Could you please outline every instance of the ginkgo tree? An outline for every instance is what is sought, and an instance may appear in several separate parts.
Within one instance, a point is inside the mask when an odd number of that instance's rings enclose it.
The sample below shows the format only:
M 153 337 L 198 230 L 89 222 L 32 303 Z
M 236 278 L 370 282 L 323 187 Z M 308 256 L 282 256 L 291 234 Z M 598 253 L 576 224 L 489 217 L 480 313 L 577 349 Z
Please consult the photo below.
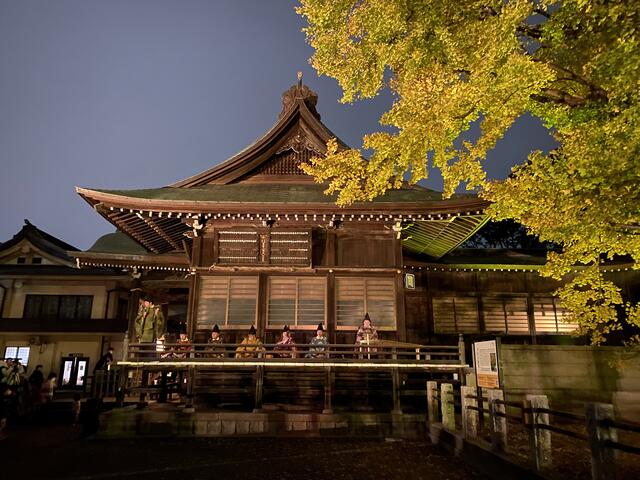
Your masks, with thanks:
M 327 193 L 337 193 L 338 205 L 370 200 L 407 181 L 414 183 L 426 178 L 431 167 L 439 168 L 444 179 L 444 197 L 450 197 L 461 184 L 492 202 L 489 213 L 495 220 L 514 219 L 543 241 L 561 245 L 561 251 L 550 253 L 542 274 L 566 281 L 558 292 L 583 334 L 588 334 L 595 345 L 605 341 L 611 332 L 624 329 L 630 342 L 639 342 L 640 312 L 638 306 L 623 300 L 620 289 L 603 275 L 603 265 L 615 257 L 629 257 L 633 268 L 640 268 L 640 1 L 565 0 L 561 2 L 522 0 L 302 0 L 297 12 L 307 20 L 306 37 L 315 50 L 311 62 L 318 73 L 336 78 L 343 91 L 342 103 L 372 97 L 389 88 L 396 99 L 379 122 L 392 128 L 365 136 L 362 147 L 373 152 L 367 159 L 359 149 L 343 149 L 334 139 L 328 143 L 328 157 L 313 159 L 302 168 L 319 182 L 328 182 Z M 557 139 L 558 148 L 547 154 L 535 150 L 502 181 L 488 181 L 482 162 L 518 117 L 526 113 L 539 117 Z M 456 142 L 476 122 L 482 131 L 477 141 Z

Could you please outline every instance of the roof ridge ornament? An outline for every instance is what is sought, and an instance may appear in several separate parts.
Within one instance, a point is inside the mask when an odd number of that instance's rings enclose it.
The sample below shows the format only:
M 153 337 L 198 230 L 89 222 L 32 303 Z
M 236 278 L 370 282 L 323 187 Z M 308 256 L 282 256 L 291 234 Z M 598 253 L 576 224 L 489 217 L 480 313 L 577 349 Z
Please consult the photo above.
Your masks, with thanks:
M 279 116 L 281 118 L 300 101 L 302 101 L 314 116 L 320 119 L 320 116 L 316 109 L 318 99 L 318 95 L 314 92 L 306 85 L 303 84 L 302 79 L 303 74 L 300 70 L 297 74 L 297 83 L 293 85 L 286 91 L 282 95 L 283 108 Z

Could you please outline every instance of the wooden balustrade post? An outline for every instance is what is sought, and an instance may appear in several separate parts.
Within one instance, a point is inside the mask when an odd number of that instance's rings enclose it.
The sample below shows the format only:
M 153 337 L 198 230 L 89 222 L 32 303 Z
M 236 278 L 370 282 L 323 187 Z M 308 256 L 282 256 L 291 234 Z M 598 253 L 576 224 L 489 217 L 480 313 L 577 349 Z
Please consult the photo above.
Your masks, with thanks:
M 454 399 L 453 388 L 453 384 L 442 383 L 440 387 L 440 402 L 442 418 L 442 423 L 444 428 L 451 431 L 455 431 L 456 426 L 455 419 L 455 411 L 453 403 Z
M 391 413 L 394 414 L 402 414 L 401 401 L 400 394 L 401 386 L 400 373 L 398 368 L 391 369 L 392 383 L 393 409 Z
M 469 398 L 476 396 L 476 388 L 472 386 L 461 386 L 461 411 L 463 431 L 466 438 L 473 438 L 477 437 L 478 431 L 478 422 L 479 412 L 476 410 L 478 403 L 476 398 Z
M 255 379 L 255 401 L 253 413 L 258 413 L 262 411 L 263 396 L 264 374 L 263 366 L 261 365 L 256 366 Z
M 324 403 L 323 414 L 333 414 L 332 406 L 333 384 L 333 374 L 330 367 L 325 367 L 324 386 Z
M 426 381 L 427 397 L 427 419 L 429 424 L 433 424 L 439 422 L 439 414 L 437 394 L 438 386 L 436 381 Z
M 552 465 L 551 442 L 551 432 L 545 429 L 536 427 L 535 425 L 549 425 L 550 422 L 548 413 L 534 411 L 536 408 L 549 409 L 548 399 L 546 395 L 526 395 L 525 399 L 526 407 L 532 410 L 527 416 L 531 425 L 530 434 L 530 442 L 534 467 L 539 471 Z
M 588 403 L 586 407 L 586 425 L 590 443 L 591 453 L 592 476 L 593 480 L 614 480 L 617 478 L 616 459 L 616 451 L 606 446 L 606 441 L 618 441 L 616 429 L 612 428 L 607 422 L 614 419 L 614 410 L 613 405 L 601 403 Z
M 505 414 L 506 410 L 505 405 L 495 402 L 498 400 L 504 401 L 504 392 L 499 389 L 487 389 L 487 399 L 489 406 L 489 419 L 492 448 L 499 451 L 504 451 L 507 444 L 507 418 L 496 414 L 498 413 Z

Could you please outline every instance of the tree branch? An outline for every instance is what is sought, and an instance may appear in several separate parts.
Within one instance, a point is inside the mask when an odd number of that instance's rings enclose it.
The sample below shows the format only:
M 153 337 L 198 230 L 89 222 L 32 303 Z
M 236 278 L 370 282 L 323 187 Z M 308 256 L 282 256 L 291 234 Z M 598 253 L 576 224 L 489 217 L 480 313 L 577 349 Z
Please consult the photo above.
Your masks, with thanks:
M 539 8 L 535 8 L 534 7 L 533 12 L 545 17 L 548 19 L 551 18 L 551 14 L 549 13 L 545 10 Z

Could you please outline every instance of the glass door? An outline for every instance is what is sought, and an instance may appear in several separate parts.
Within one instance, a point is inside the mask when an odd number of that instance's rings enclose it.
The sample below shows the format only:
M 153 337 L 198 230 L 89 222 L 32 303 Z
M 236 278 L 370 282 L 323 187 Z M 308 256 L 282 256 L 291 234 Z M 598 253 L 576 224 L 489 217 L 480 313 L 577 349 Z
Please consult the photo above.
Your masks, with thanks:
M 88 369 L 89 357 L 73 356 L 62 357 L 61 363 L 60 376 L 60 389 L 80 389 L 84 386 Z

